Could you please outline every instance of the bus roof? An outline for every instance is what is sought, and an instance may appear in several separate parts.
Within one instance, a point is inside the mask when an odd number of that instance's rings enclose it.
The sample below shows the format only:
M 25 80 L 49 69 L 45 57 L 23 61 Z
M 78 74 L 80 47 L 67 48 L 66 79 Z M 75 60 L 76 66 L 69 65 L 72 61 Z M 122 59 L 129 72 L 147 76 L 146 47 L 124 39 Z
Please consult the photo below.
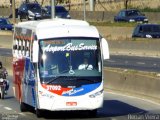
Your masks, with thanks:
M 57 37 L 99 37 L 99 34 L 96 28 L 92 26 L 90 26 L 88 22 L 80 20 L 66 19 L 48 19 L 48 20 L 30 21 L 18 23 L 15 27 L 19 27 L 23 29 L 29 29 L 35 32 L 37 36 L 38 39 L 54 38 Z

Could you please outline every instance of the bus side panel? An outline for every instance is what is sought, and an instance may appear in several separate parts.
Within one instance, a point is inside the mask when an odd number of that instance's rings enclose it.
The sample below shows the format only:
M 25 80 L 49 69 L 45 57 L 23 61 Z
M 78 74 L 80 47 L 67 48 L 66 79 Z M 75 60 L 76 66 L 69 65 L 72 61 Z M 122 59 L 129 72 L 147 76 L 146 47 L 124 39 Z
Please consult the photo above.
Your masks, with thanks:
M 34 73 L 35 74 L 34 70 L 33 65 L 30 60 L 29 58 L 26 58 L 25 62 L 24 75 L 22 87 L 23 94 L 22 99 L 23 102 L 31 106 L 35 107 L 35 100 L 36 102 L 35 97 L 35 79 L 34 75 L 35 77 Z
M 20 101 L 22 94 L 21 89 L 22 85 L 21 87 L 22 82 L 24 67 L 24 59 L 18 59 L 14 61 L 13 64 L 13 78 L 14 80 L 13 81 L 15 85 L 15 97 L 16 97 L 18 101 Z

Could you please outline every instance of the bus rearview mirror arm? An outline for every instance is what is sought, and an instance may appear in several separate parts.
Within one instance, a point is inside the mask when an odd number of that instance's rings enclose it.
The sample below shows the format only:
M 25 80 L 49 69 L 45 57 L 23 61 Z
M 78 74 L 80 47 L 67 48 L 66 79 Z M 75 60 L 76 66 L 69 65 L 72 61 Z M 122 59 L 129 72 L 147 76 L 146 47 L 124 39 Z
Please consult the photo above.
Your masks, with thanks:
M 109 48 L 107 40 L 104 38 L 101 39 L 101 43 L 102 49 L 103 59 L 106 60 L 110 58 L 109 53 Z
M 38 61 L 38 52 L 39 50 L 38 41 L 34 41 L 33 43 L 33 47 L 32 60 L 33 63 L 37 63 Z

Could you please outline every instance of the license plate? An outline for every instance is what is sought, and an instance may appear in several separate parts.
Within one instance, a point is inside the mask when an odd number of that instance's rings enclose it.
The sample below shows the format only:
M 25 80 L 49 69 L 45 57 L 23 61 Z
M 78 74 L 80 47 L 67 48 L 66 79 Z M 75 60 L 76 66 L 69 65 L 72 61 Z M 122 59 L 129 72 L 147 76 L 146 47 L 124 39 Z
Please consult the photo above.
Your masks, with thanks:
M 66 102 L 66 106 L 77 106 L 77 102 Z

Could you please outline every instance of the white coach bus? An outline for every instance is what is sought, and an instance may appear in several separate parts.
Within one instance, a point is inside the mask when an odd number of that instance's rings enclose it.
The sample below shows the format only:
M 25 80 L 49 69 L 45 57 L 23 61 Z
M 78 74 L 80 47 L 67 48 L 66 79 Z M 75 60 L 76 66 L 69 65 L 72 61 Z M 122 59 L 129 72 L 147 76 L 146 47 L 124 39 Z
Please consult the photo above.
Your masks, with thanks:
M 109 59 L 109 53 L 108 44 L 106 40 L 100 36 L 100 34 L 96 28 L 92 26 L 87 22 L 78 20 L 53 19 L 55 20 L 46 20 L 34 21 L 22 22 L 15 25 L 13 43 L 13 74 L 15 93 L 16 97 L 20 103 L 20 108 L 22 112 L 26 110 L 27 105 L 31 106 L 35 108 L 37 117 L 41 117 L 41 110 L 58 111 L 71 111 L 69 110 L 87 111 L 91 115 L 96 115 L 98 108 L 102 107 L 103 103 L 103 59 Z

